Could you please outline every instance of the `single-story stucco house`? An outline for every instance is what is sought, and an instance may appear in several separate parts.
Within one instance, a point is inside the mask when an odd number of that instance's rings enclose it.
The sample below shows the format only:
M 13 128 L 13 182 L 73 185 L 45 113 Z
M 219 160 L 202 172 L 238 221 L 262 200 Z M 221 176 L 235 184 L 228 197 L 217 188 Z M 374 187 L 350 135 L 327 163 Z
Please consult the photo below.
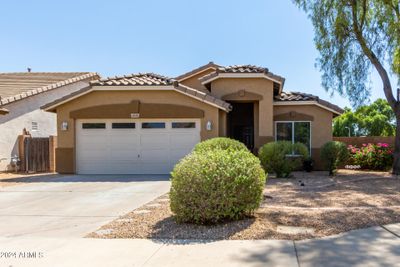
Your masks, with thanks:
M 170 78 L 151 73 L 141 73 L 92 81 L 90 86 L 43 106 L 46 111 L 57 113 L 58 147 L 56 151 L 56 170 L 61 173 L 100 174 L 165 174 L 170 172 L 176 162 L 188 153 L 196 143 L 213 137 L 226 136 L 242 141 L 250 149 L 256 152 L 259 147 L 268 142 L 276 140 L 285 140 L 304 143 L 309 149 L 312 156 L 317 162 L 317 168 L 321 168 L 319 157 L 321 146 L 332 139 L 332 118 L 342 113 L 342 109 L 310 94 L 283 91 L 285 79 L 271 72 L 266 68 L 249 65 L 222 67 L 212 62 L 175 78 Z
M 46 137 L 57 134 L 56 118 L 55 114 L 43 111 L 40 107 L 61 97 L 89 86 L 89 81 L 100 78 L 96 73 L 84 72 L 20 72 L 16 73 L 0 73 L 0 171 L 7 171 L 11 170 L 11 158 L 19 158 L 18 143 L 18 136 L 22 134 L 24 127 L 34 137 Z

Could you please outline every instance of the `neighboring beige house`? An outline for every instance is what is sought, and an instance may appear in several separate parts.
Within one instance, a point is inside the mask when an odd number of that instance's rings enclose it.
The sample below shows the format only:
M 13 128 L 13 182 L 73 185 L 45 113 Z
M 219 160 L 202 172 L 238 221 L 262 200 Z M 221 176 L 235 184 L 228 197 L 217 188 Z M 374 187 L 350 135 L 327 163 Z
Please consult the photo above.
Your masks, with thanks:
M 20 73 L 0 73 L 0 171 L 6 171 L 11 170 L 11 158 L 15 157 L 18 158 L 18 148 L 17 137 L 21 135 L 24 128 L 31 133 L 32 137 L 44 137 L 57 134 L 56 125 L 56 115 L 40 110 L 40 107 L 59 98 L 89 86 L 89 81 L 100 77 L 95 73 L 81 72 L 62 73 L 56 72 L 52 73 L 32 72 L 22 72 Z
M 224 67 L 210 63 L 173 79 L 151 73 L 130 75 L 109 78 L 91 82 L 90 86 L 42 107 L 47 111 L 57 113 L 58 133 L 58 147 L 56 151 L 56 170 L 61 173 L 102 174 L 144 174 L 169 173 L 177 161 L 191 151 L 194 145 L 203 140 L 220 136 L 227 136 L 243 142 L 254 152 L 265 143 L 277 140 L 288 140 L 292 142 L 302 142 L 309 148 L 312 156 L 317 162 L 317 168 L 322 167 L 318 160 L 321 146 L 332 139 L 332 118 L 342 113 L 342 109 L 312 95 L 283 91 L 285 78 L 271 73 L 268 69 L 249 65 Z

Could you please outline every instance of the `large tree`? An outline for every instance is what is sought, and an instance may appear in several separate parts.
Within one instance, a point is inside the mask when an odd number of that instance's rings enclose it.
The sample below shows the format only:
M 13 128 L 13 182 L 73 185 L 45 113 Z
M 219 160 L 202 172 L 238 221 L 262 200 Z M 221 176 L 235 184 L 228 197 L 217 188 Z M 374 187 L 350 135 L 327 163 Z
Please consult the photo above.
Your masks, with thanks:
M 316 62 L 322 73 L 322 84 L 329 91 L 335 91 L 347 96 L 355 106 L 365 103 L 370 95 L 369 81 L 371 69 L 374 68 L 378 73 L 382 81 L 382 87 L 386 98 L 396 117 L 396 132 L 393 173 L 400 174 L 400 104 L 394 93 L 395 87 L 390 80 L 390 72 L 399 79 L 400 75 L 400 0 L 294 0 L 292 1 L 305 11 L 311 19 L 315 30 L 315 43 L 320 55 Z
M 345 108 L 345 112 L 340 116 L 336 117 L 333 124 L 333 136 L 340 136 L 393 136 L 395 133 L 395 116 L 393 111 L 386 100 L 382 99 L 378 99 L 370 105 L 364 105 L 359 107 L 354 111 L 348 108 Z

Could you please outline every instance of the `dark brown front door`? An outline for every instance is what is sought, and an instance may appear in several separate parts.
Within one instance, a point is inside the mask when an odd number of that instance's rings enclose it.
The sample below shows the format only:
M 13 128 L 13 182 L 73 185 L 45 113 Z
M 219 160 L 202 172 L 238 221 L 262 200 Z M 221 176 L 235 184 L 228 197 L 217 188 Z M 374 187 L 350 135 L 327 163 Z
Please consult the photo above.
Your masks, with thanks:
M 242 142 L 251 150 L 254 148 L 254 103 L 242 103 L 232 102 L 232 111 L 228 115 L 228 128 L 227 126 L 228 132 L 228 137 L 235 139 Z

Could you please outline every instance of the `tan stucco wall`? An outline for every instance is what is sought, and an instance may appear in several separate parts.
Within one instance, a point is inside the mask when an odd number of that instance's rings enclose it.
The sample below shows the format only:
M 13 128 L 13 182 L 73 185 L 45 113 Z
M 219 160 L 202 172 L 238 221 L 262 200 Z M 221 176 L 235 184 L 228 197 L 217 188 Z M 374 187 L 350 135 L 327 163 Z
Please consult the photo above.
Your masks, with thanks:
M 311 132 L 312 138 L 311 148 L 319 148 L 327 142 L 332 140 L 332 122 L 333 114 L 326 110 L 314 105 L 305 105 L 303 106 L 297 105 L 293 106 L 275 106 L 274 111 L 274 115 L 278 115 L 288 113 L 292 111 L 308 115 L 313 117 L 315 119 L 311 123 Z
M 273 136 L 273 82 L 269 80 L 261 78 L 222 78 L 216 80 L 211 83 L 211 94 L 217 97 L 221 98 L 224 96 L 244 90 L 249 93 L 257 94 L 258 96 L 262 96 L 262 100 L 254 100 L 255 106 L 254 105 L 255 114 L 254 118 L 255 122 L 255 147 L 257 148 L 267 141 L 271 141 Z
M 278 115 L 287 114 L 294 111 L 294 112 L 306 115 L 313 118 L 311 122 L 311 151 L 312 157 L 315 161 L 315 170 L 324 169 L 324 166 L 320 158 L 320 150 L 323 145 L 327 142 L 332 140 L 332 125 L 333 113 L 317 106 L 313 105 L 295 105 L 291 106 L 274 106 L 274 116 Z M 287 120 L 292 120 L 288 118 Z M 294 121 L 297 119 L 293 119 Z M 275 128 L 275 122 L 274 125 Z
M 181 83 L 192 88 L 200 90 L 206 92 L 208 92 L 208 89 L 203 85 L 201 83 L 198 79 L 214 71 L 213 69 L 208 69 L 203 71 L 202 71 L 191 77 L 184 80 L 180 81 Z
M 219 136 L 219 109 L 213 106 L 207 104 L 174 91 L 168 90 L 163 91 L 159 90 L 149 90 L 147 91 L 95 91 L 64 104 L 64 105 L 57 107 L 57 119 L 58 145 L 60 153 L 63 151 L 72 151 L 64 149 L 71 148 L 75 150 L 75 123 L 74 119 L 70 118 L 70 112 L 75 110 L 98 105 L 119 104 L 130 103 L 135 100 L 139 100 L 142 103 L 175 104 L 200 109 L 204 111 L 204 116 L 201 120 L 201 139 L 203 140 Z M 66 131 L 61 131 L 60 126 L 63 121 L 68 121 L 69 129 Z M 206 122 L 211 120 L 213 127 L 211 131 L 206 130 Z M 69 168 L 64 166 L 75 166 L 69 162 L 66 162 L 63 166 L 58 165 L 60 169 L 67 169 Z M 63 156 L 59 154 L 59 158 L 69 158 L 67 155 Z

